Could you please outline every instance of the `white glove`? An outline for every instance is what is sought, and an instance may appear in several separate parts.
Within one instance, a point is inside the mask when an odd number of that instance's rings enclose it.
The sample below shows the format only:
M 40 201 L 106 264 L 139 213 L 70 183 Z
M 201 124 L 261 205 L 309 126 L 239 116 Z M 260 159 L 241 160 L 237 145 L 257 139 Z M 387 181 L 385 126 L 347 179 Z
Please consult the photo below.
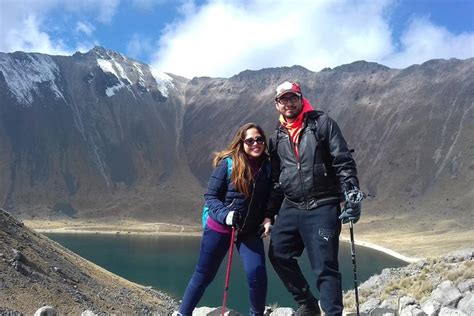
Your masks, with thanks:
M 228 215 L 226 217 L 225 221 L 226 225 L 232 226 L 233 222 L 233 219 L 234 211 L 229 211 Z

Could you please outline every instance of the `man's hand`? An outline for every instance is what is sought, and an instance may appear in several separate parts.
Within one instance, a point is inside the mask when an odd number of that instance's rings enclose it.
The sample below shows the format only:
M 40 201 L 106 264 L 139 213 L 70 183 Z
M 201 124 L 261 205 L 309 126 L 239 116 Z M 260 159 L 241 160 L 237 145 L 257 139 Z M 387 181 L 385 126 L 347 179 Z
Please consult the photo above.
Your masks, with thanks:
M 339 217 L 344 225 L 349 222 L 355 223 L 359 220 L 361 213 L 361 202 L 365 196 L 363 192 L 355 188 L 355 189 L 345 192 L 346 201 L 345 201 L 342 213 Z

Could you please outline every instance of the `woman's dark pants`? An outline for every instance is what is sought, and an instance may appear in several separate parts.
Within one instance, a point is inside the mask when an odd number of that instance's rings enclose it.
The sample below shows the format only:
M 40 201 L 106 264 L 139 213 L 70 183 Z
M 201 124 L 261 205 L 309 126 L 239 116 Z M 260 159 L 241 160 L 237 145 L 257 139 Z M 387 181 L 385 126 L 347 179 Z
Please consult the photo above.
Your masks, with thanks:
M 231 235 L 217 232 L 206 227 L 203 234 L 199 259 L 194 273 L 185 291 L 179 311 L 184 316 L 192 315 L 192 312 L 203 295 L 205 290 L 214 278 L 229 248 Z M 250 315 L 255 316 L 263 315 L 265 304 L 267 289 L 267 277 L 265 263 L 265 255 L 263 241 L 255 236 L 240 236 L 236 242 L 236 246 L 242 260 L 248 283 L 249 288 L 250 308 Z

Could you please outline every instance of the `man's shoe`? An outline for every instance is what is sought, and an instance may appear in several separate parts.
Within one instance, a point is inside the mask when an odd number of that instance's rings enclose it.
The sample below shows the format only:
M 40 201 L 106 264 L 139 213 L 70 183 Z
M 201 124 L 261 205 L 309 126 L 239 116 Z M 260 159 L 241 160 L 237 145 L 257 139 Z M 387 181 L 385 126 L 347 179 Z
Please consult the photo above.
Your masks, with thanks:
M 314 316 L 321 315 L 321 312 L 317 302 L 316 300 L 314 303 L 306 304 L 301 304 L 295 314 L 297 316 Z

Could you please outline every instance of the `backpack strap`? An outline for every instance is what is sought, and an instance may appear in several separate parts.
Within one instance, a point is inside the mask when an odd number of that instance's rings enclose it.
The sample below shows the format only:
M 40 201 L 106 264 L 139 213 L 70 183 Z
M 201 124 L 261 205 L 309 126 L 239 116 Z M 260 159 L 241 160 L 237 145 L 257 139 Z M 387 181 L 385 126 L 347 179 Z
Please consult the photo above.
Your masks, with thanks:
M 227 180 L 230 181 L 231 177 L 231 176 L 233 161 L 231 157 L 226 157 L 225 160 L 226 158 L 227 166 Z
M 324 112 L 315 110 L 315 111 L 310 112 L 308 115 L 308 127 L 312 130 L 318 144 L 321 140 L 324 140 L 324 136 L 321 135 L 321 128 L 326 122 L 328 118 L 328 117 Z
M 227 183 L 229 183 L 230 182 L 232 169 L 233 161 L 231 157 L 226 157 L 227 167 L 227 174 L 226 172 Z M 207 219 L 209 216 L 209 210 L 208 206 L 204 203 L 202 214 L 202 226 L 204 230 L 206 226 Z

